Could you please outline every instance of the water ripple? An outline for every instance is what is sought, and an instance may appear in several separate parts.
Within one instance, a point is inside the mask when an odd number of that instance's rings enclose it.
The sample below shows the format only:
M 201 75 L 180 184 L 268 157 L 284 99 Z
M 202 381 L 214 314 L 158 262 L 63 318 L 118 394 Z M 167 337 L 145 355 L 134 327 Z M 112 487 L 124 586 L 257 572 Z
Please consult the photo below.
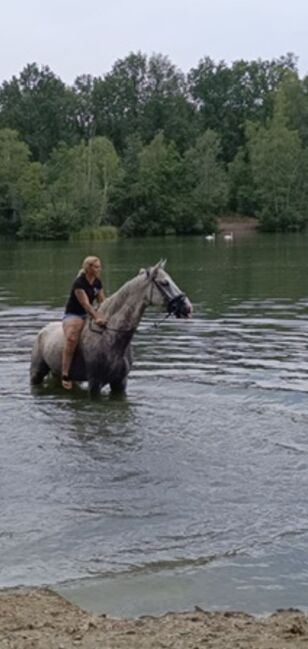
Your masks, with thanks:
M 85 387 L 68 396 L 59 388 L 47 384 L 36 393 L 29 389 L 28 370 L 31 347 L 37 331 L 46 323 L 61 316 L 60 310 L 41 306 L 8 306 L 2 292 L 0 316 L 0 378 L 1 418 L 0 455 L 1 459 L 0 488 L 6 495 L 2 503 L 0 550 L 2 559 L 1 584 L 43 583 L 95 574 L 113 574 L 120 571 L 175 569 L 221 561 L 236 555 L 262 555 L 262 548 L 307 543 L 306 499 L 308 483 L 307 462 L 308 442 L 306 434 L 308 418 L 307 300 L 300 300 L 294 304 L 284 300 L 246 301 L 232 305 L 217 318 L 207 318 L 201 305 L 195 305 L 195 316 L 190 322 L 168 320 L 155 328 L 156 316 L 150 313 L 142 323 L 133 343 L 135 361 L 126 399 L 112 400 L 105 388 L 100 401 L 90 402 Z

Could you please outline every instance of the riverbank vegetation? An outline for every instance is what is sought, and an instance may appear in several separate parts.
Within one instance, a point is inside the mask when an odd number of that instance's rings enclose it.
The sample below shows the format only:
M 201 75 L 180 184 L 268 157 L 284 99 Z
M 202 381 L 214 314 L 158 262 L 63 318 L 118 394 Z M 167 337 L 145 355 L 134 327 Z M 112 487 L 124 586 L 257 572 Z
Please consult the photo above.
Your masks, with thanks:
M 102 77 L 79 76 L 72 86 L 67 86 L 47 67 L 29 64 L 16 76 L 0 85 L 0 234 L 37 239 L 59 239 L 96 233 L 96 237 L 115 236 L 116 231 L 127 236 L 175 233 L 183 234 L 206 233 L 217 230 L 218 217 L 228 213 L 257 217 L 259 225 L 265 230 L 299 230 L 306 226 L 308 217 L 308 77 L 299 78 L 295 56 L 290 54 L 274 60 L 238 61 L 229 66 L 206 57 L 185 75 L 161 54 L 149 57 L 139 52 L 116 61 L 111 71 Z

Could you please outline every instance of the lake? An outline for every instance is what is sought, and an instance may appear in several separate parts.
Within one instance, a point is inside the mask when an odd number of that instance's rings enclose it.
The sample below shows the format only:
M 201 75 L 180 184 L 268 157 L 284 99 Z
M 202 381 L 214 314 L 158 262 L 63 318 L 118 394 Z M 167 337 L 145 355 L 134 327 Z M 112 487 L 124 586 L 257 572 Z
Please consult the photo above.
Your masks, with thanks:
M 281 607 L 307 607 L 308 583 L 308 234 L 268 235 L 250 232 L 232 239 L 164 238 L 93 243 L 0 242 L 0 469 L 1 517 L 0 540 L 0 587 L 48 584 L 88 609 L 127 616 L 193 607 L 241 609 L 260 614 Z M 167 257 L 167 269 L 194 304 L 194 317 L 189 321 L 169 319 L 155 327 L 163 314 L 149 308 L 133 341 L 134 362 L 125 399 L 113 399 L 105 388 L 99 400 L 92 401 L 83 387 L 70 394 L 50 383 L 32 391 L 29 384 L 29 359 L 35 334 L 47 321 L 61 318 L 66 295 L 84 256 L 97 253 L 104 260 L 103 283 L 109 295 L 141 268 Z

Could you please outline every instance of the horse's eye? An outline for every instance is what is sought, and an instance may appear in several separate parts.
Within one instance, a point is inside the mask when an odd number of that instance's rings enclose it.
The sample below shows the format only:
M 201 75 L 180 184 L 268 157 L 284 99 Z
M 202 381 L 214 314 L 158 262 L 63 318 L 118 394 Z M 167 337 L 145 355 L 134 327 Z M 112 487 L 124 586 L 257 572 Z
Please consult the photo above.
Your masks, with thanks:
M 169 281 L 166 279 L 161 281 L 161 285 L 165 287 L 169 287 Z

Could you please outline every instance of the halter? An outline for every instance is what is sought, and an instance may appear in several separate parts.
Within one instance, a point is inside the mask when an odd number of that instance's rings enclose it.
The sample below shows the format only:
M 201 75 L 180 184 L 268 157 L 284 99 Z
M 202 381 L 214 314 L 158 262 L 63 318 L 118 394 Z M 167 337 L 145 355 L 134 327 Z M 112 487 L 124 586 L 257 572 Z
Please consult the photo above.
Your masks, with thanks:
M 153 277 L 151 281 L 156 287 L 165 299 L 167 303 L 167 318 L 171 315 L 180 316 L 182 312 L 182 307 L 185 302 L 186 297 L 183 292 L 179 292 L 174 298 L 170 298 L 166 289 Z M 152 302 L 153 288 L 153 284 L 150 297 L 150 303 Z M 149 271 L 147 271 L 147 275 L 149 278 Z

